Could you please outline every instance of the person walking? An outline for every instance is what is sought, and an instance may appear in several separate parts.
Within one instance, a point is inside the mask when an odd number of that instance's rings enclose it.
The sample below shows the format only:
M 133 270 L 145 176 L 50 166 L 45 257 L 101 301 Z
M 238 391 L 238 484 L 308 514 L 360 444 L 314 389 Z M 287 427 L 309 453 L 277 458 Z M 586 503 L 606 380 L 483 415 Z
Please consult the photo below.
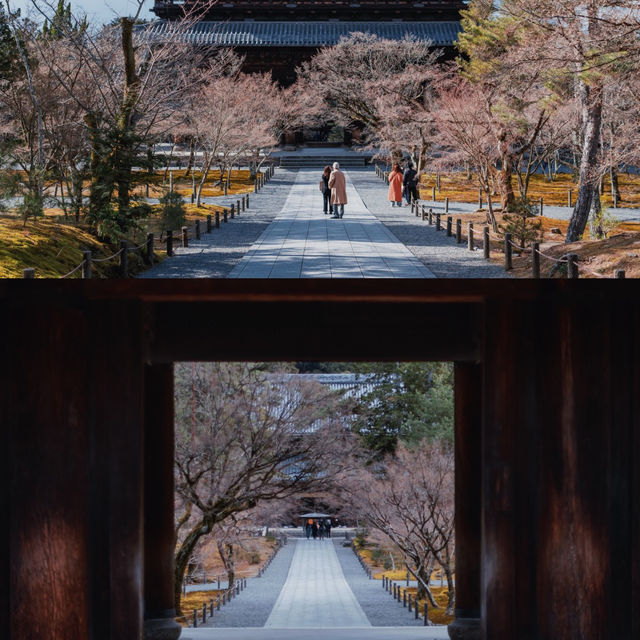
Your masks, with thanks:
M 320 540 L 323 540 L 325 536 L 325 526 L 323 521 L 321 520 L 320 519 L 319 526 L 319 536 Z
M 312 525 L 312 536 L 314 540 L 316 540 L 318 536 L 318 526 L 316 522 L 314 521 Z
M 323 195 L 323 213 L 328 214 L 331 207 L 331 189 L 329 186 L 329 180 L 332 170 L 330 165 L 328 165 L 324 168 L 320 184 L 320 189 Z
M 400 167 L 397 163 L 393 165 L 393 169 L 389 176 L 389 182 L 388 199 L 392 207 L 397 206 L 401 208 L 402 204 L 403 182 L 404 178 Z
M 342 218 L 344 214 L 344 205 L 347 204 L 346 179 L 344 175 L 339 169 L 339 162 L 334 162 L 328 185 L 331 189 L 331 203 L 333 207 L 333 219 Z
M 312 520 L 308 520 L 305 524 L 305 531 L 306 539 L 309 539 L 311 535 L 312 529 Z
M 331 521 L 328 517 L 325 521 L 325 528 L 326 536 L 327 538 L 331 538 L 331 529 L 332 525 Z
M 410 205 L 412 200 L 418 201 L 419 197 L 417 188 L 418 182 L 418 175 L 411 162 L 409 162 L 403 176 L 403 185 L 405 189 L 406 206 Z

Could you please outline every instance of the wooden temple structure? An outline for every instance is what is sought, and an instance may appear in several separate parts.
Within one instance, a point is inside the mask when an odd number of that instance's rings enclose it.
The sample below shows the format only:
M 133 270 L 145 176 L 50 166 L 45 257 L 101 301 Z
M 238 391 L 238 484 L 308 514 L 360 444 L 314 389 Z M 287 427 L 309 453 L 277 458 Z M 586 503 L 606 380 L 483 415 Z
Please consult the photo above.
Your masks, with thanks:
M 0 626 L 2 637 L 18 640 L 102 640 L 178 638 L 182 629 L 174 622 L 173 362 L 182 361 L 451 361 L 455 363 L 456 537 L 456 620 L 449 630 L 451 637 L 490 640 L 595 640 L 640 638 L 640 291 L 637 281 L 554 280 L 504 281 L 414 280 L 387 281 L 269 280 L 76 281 L 6 280 L 0 283 L 1 384 L 0 389 L 0 505 L 3 513 L 0 558 Z M 212 330 L 211 318 L 224 319 L 221 330 Z
M 336 44 L 340 38 L 354 32 L 370 33 L 389 39 L 401 39 L 409 35 L 432 42 L 434 47 L 445 50 L 450 58 L 453 52 L 453 45 L 460 31 L 459 12 L 466 4 L 460 0 L 237 0 L 228 2 L 222 0 L 209 7 L 188 35 L 189 41 L 196 44 L 232 47 L 245 59 L 245 72 L 271 72 L 274 79 L 284 85 L 290 85 L 295 79 L 295 68 L 314 54 L 319 48 Z M 178 18 L 198 4 L 198 0 L 156 0 L 152 10 L 159 19 L 146 28 L 160 37 L 168 22 Z

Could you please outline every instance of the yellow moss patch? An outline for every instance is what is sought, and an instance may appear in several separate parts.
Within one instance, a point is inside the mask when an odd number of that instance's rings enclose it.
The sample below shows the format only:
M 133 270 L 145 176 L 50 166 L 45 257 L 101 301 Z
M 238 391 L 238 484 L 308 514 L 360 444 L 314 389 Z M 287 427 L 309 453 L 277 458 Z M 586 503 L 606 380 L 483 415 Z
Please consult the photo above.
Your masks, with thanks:
M 537 174 L 531 177 L 528 193 L 529 199 L 535 202 L 542 196 L 545 204 L 563 206 L 568 205 L 568 192 L 571 188 L 574 204 L 578 191 L 578 185 L 569 174 L 559 174 L 554 182 L 548 182 L 543 175 Z M 464 202 L 478 202 L 478 187 L 474 175 L 470 182 L 467 178 L 466 173 L 459 172 L 441 173 L 440 180 L 440 189 L 437 193 L 438 201 L 448 197 L 453 201 Z M 633 207 L 640 206 L 640 176 L 621 174 L 619 178 L 619 185 L 622 199 L 618 204 L 623 207 Z M 436 186 L 436 173 L 425 173 L 421 178 L 420 186 L 422 198 L 431 198 L 432 188 Z M 606 181 L 602 201 L 603 207 L 611 207 L 613 204 L 610 187 L 610 183 Z M 514 190 L 518 193 L 516 176 L 512 179 Z M 486 194 L 482 197 L 486 203 Z

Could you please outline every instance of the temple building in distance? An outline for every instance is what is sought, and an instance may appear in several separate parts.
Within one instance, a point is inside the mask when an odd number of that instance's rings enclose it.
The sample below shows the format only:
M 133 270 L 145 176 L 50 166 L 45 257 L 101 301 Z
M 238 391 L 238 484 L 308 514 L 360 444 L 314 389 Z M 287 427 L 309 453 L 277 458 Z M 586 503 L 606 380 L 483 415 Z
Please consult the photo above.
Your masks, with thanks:
M 459 12 L 466 4 L 460 0 L 238 0 L 231 1 L 221 0 L 210 7 L 200 21 L 191 29 L 190 39 L 195 44 L 216 45 L 233 48 L 245 59 L 245 72 L 271 72 L 273 79 L 286 86 L 295 81 L 295 67 L 313 56 L 320 47 L 336 45 L 340 38 L 354 32 L 372 33 L 387 39 L 402 39 L 408 34 L 431 41 L 434 47 L 444 49 L 446 57 L 452 57 L 454 43 L 460 30 Z M 180 18 L 186 6 L 196 4 L 199 0 L 155 0 L 153 11 L 159 20 L 150 27 L 161 35 L 165 22 Z

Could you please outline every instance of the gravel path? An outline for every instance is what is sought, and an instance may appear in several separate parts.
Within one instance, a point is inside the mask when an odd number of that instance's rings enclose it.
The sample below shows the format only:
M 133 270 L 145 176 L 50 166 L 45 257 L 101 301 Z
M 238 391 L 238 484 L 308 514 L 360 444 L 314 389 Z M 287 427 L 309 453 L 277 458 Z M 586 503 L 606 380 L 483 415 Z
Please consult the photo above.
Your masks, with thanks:
M 276 171 L 273 178 L 256 194 L 250 194 L 250 208 L 224 225 L 222 221 L 219 229 L 214 229 L 211 234 L 203 234 L 200 240 L 190 240 L 188 248 L 176 247 L 174 257 L 168 258 L 154 267 L 140 274 L 139 278 L 226 278 L 240 260 L 280 212 L 295 181 L 297 172 L 280 169 Z M 237 197 L 222 196 L 218 198 L 205 198 L 206 203 L 225 205 L 236 201 Z
M 414 619 L 413 614 L 409 614 L 408 610 L 394 600 L 383 588 L 380 580 L 369 579 L 360 565 L 351 548 L 342 546 L 343 541 L 334 541 L 336 552 L 348 584 L 358 600 L 368 619 L 374 627 L 423 626 L 423 621 Z
M 443 231 L 437 232 L 434 227 L 412 215 L 409 207 L 391 208 L 387 199 L 387 186 L 376 175 L 372 169 L 357 170 L 349 169 L 348 175 L 368 209 L 417 257 L 439 278 L 502 278 L 509 277 L 502 267 L 485 262 L 481 251 L 469 252 L 465 245 L 457 245 L 454 238 L 448 238 Z
M 281 591 L 282 586 L 286 580 L 295 550 L 295 542 L 290 540 L 278 553 L 261 578 L 247 578 L 247 587 L 239 596 L 223 607 L 219 611 L 215 611 L 213 618 L 208 620 L 205 626 L 210 627 L 263 627 L 267 620 Z

